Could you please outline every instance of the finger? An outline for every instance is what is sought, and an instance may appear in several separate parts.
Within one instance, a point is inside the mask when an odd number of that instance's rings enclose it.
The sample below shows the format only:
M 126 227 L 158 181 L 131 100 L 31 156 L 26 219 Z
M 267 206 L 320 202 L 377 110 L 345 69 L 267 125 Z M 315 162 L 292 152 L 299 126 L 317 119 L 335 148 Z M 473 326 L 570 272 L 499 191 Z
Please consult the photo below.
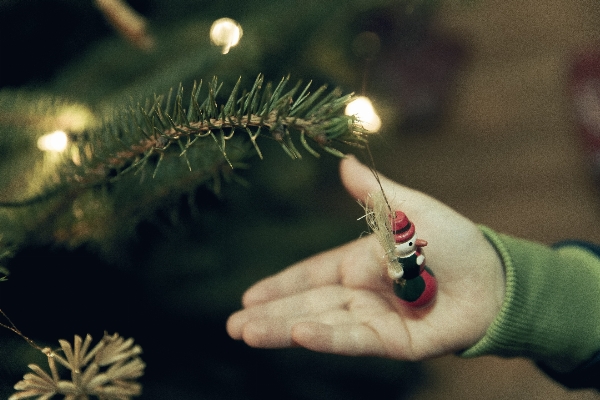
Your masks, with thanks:
M 368 195 L 368 194 L 380 191 L 380 188 L 371 169 L 359 162 L 357 158 L 351 155 L 348 155 L 342 159 L 340 165 L 340 175 L 342 182 L 349 193 L 355 198 L 360 201 L 364 201 Z M 386 186 L 389 186 L 385 177 L 380 175 L 382 182 L 386 181 Z
M 441 252 L 440 245 L 448 245 L 458 242 L 460 238 L 476 238 L 484 240 L 477 227 L 472 222 L 441 202 L 423 193 L 399 184 L 385 177 L 380 175 L 380 181 L 387 198 L 395 210 L 401 210 L 405 212 L 416 226 L 420 236 L 430 242 L 426 252 L 433 254 Z M 355 157 L 347 156 L 342 161 L 340 165 L 340 173 L 343 184 L 349 193 L 359 200 L 365 202 L 370 194 L 382 191 L 370 168 L 359 162 Z M 449 253 L 460 253 L 459 249 L 448 247 Z
M 267 317 L 263 319 L 250 320 L 242 326 L 236 339 L 241 339 L 250 346 L 261 348 L 280 348 L 289 347 L 297 345 L 293 336 L 294 327 L 299 324 L 308 323 L 316 323 L 328 325 L 345 325 L 358 323 L 357 317 L 347 310 L 339 309 L 335 309 L 316 315 L 306 315 L 293 318 L 277 318 Z
M 365 238 L 357 240 L 307 259 L 289 267 L 281 272 L 257 283 L 246 291 L 242 298 L 242 305 L 247 308 L 270 301 L 300 293 L 316 288 L 329 285 L 341 284 L 348 287 L 376 287 L 381 284 L 380 263 L 382 257 L 381 250 L 374 238 Z
M 257 334 L 261 333 L 259 326 L 263 325 L 268 328 L 272 324 L 279 326 L 285 326 L 288 332 L 293 324 L 303 319 L 312 318 L 332 310 L 346 309 L 353 297 L 350 289 L 346 289 L 339 286 L 325 286 L 300 293 L 253 306 L 237 312 L 230 316 L 227 322 L 227 330 L 230 336 L 235 339 L 243 339 L 243 333 L 247 326 L 254 326 Z
M 443 204 L 425 194 L 397 183 L 378 173 L 381 188 L 379 185 L 373 171 L 359 161 L 353 156 L 347 156 L 340 162 L 340 174 L 342 182 L 344 186 L 351 196 L 362 202 L 366 202 L 370 194 L 379 192 L 383 189 L 392 206 L 403 210 L 408 213 L 419 212 L 424 212 L 431 208 L 436 209 Z
M 314 351 L 351 356 L 386 356 L 385 347 L 379 338 L 377 333 L 368 326 L 360 324 L 340 324 L 334 325 L 317 322 L 302 322 L 293 326 L 291 336 L 291 341 L 301 346 Z
M 338 283 L 340 279 L 339 276 L 338 266 L 345 250 L 343 247 L 322 253 L 302 261 L 287 268 L 279 273 L 262 280 L 250 287 L 244 294 L 242 298 L 242 303 L 245 308 L 283 297 L 302 292 L 314 287 Z
M 243 332 L 248 324 L 261 325 L 268 325 L 276 321 L 278 325 L 285 325 L 289 334 L 292 324 L 296 323 L 301 320 L 316 319 L 325 314 L 338 310 L 347 310 L 353 302 L 356 303 L 356 297 L 368 297 L 368 292 L 344 288 L 338 285 L 332 285 L 313 289 L 302 293 L 284 297 L 241 310 L 231 315 L 227 321 L 227 331 L 232 338 L 240 340 L 243 336 Z
M 269 318 L 271 319 L 255 320 L 247 323 L 242 326 L 239 332 L 239 336 L 233 338 L 243 340 L 248 346 L 259 348 L 284 348 L 294 346 L 291 336 L 291 329 L 289 324 L 285 323 L 280 319 Z
M 350 289 L 339 286 L 327 286 L 252 307 L 233 314 L 227 321 L 227 331 L 233 339 L 242 339 L 254 346 L 274 347 L 287 346 L 291 343 L 290 333 L 293 326 L 299 322 L 308 321 L 318 322 L 333 325 L 344 325 L 372 321 L 382 317 L 386 318 L 390 315 L 396 315 L 396 311 L 389 300 L 372 291 L 357 289 Z

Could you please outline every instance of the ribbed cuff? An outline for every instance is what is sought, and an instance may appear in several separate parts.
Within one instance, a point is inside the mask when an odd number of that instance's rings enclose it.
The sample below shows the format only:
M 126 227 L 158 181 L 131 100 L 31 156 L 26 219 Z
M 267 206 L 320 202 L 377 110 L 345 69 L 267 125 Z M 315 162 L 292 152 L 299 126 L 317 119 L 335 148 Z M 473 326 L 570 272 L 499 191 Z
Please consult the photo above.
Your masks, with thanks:
M 590 358 L 600 347 L 600 259 L 592 252 L 580 246 L 566 246 L 556 249 L 497 233 L 486 227 L 480 226 L 481 231 L 496 249 L 505 266 L 506 284 L 505 300 L 500 312 L 481 340 L 460 355 L 464 357 L 472 357 L 490 354 L 508 357 L 528 357 L 545 364 L 558 371 L 569 371 Z

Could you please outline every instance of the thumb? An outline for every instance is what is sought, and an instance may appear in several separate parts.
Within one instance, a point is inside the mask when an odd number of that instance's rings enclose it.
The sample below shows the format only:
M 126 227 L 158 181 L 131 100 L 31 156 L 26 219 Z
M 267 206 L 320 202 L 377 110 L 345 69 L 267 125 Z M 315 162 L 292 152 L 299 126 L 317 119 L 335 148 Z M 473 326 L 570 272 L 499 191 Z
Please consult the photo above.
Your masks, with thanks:
M 349 155 L 341 160 L 340 169 L 340 174 L 342 182 L 344 186 L 351 196 L 361 202 L 366 203 L 370 194 L 374 194 L 383 190 L 390 202 L 391 207 L 396 208 L 401 207 L 405 212 L 420 211 L 434 203 L 439 207 L 436 200 L 422 193 L 397 183 L 380 174 L 377 174 L 382 187 L 380 187 L 374 171 L 360 162 L 356 157 Z
M 474 223 L 443 203 L 426 194 L 399 184 L 383 176 L 380 176 L 381 188 L 379 185 L 370 168 L 362 164 L 354 156 L 347 156 L 341 161 L 340 172 L 342 182 L 348 192 L 358 200 L 364 203 L 368 201 L 369 194 L 373 194 L 383 189 L 392 209 L 404 211 L 418 228 L 419 235 L 435 246 L 429 246 L 429 254 L 441 251 L 445 251 L 445 261 L 449 261 L 451 254 L 457 255 L 472 253 L 472 247 L 478 245 L 487 250 L 490 246 Z M 448 263 L 455 266 L 457 261 Z M 490 250 L 495 255 L 496 251 Z
M 340 176 L 344 186 L 351 196 L 360 201 L 365 202 L 369 195 L 377 192 L 381 190 L 374 175 L 373 171 L 363 164 L 358 161 L 357 158 L 352 155 L 348 155 L 343 158 L 340 164 Z

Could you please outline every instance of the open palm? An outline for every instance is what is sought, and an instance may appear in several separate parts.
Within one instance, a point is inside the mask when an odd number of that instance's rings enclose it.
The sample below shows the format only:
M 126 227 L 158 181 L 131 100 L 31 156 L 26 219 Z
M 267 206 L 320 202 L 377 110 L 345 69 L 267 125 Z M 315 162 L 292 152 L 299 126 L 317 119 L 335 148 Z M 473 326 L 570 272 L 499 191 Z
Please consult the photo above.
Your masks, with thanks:
M 383 260 L 383 250 L 375 238 L 370 236 L 309 258 L 257 283 L 243 295 L 244 309 L 233 314 L 226 324 L 231 338 L 244 340 L 249 346 L 269 348 L 299 346 L 317 351 L 348 355 L 371 355 L 408 360 L 418 360 L 457 351 L 471 346 L 482 337 L 500 309 L 504 294 L 504 278 L 500 259 L 475 224 L 431 197 L 382 178 L 382 185 L 393 207 L 406 213 L 416 226 L 418 237 L 430 242 L 425 249 L 427 264 L 434 272 L 438 281 L 438 293 L 432 306 L 421 309 L 405 307 L 394 294 Z M 357 199 L 363 200 L 380 189 L 369 169 L 349 156 L 341 162 L 341 177 L 348 191 Z

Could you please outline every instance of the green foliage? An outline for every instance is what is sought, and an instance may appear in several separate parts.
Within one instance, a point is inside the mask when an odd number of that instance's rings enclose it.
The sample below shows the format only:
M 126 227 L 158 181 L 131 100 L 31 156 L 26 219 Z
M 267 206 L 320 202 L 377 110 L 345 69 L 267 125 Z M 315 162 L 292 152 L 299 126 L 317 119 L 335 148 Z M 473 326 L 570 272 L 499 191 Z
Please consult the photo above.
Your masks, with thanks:
M 234 170 L 247 167 L 247 160 L 255 154 L 263 158 L 259 143 L 264 137 L 276 141 L 292 159 L 302 158 L 301 147 L 317 158 L 320 150 L 339 156 L 344 155 L 337 147 L 341 144 L 360 146 L 365 142 L 361 128 L 355 124 L 354 117 L 344 115 L 343 111 L 352 95 L 342 96 L 339 90 L 328 91 L 324 85 L 311 93 L 310 84 L 289 87 L 289 77 L 282 79 L 276 86 L 265 82 L 260 74 L 249 90 L 242 90 L 240 78 L 226 98 L 219 95 L 223 86 L 215 77 L 205 85 L 195 83 L 187 96 L 182 85 L 166 95 L 131 104 L 128 110 L 116 110 L 111 118 L 93 117 L 81 111 L 86 126 L 79 131 L 68 130 L 70 146 L 59 155 L 43 157 L 29 170 L 12 173 L 12 190 L 2 195 L 0 203 L 0 234 L 4 239 L 4 245 L 19 246 L 26 242 L 79 244 L 92 241 L 104 247 L 130 238 L 139 222 L 150 217 L 159 208 L 175 204 L 185 195 L 192 202 L 195 190 L 199 185 L 209 185 L 218 194 L 223 180 L 239 180 Z M 47 127 L 34 118 L 31 123 L 21 120 L 33 144 Z M 40 118 L 55 121 L 61 113 L 50 106 L 61 102 L 50 101 L 47 106 L 50 111 L 40 114 Z M 0 136 L 8 142 L 12 140 L 13 133 Z M 6 107 L 3 115 L 17 112 L 13 109 Z M 62 126 L 49 123 L 47 128 L 56 129 Z M 27 185 L 13 185 L 24 180 L 27 176 Z M 13 104 L 5 99 L 0 104 Z M 25 106 L 19 112 L 27 114 Z

